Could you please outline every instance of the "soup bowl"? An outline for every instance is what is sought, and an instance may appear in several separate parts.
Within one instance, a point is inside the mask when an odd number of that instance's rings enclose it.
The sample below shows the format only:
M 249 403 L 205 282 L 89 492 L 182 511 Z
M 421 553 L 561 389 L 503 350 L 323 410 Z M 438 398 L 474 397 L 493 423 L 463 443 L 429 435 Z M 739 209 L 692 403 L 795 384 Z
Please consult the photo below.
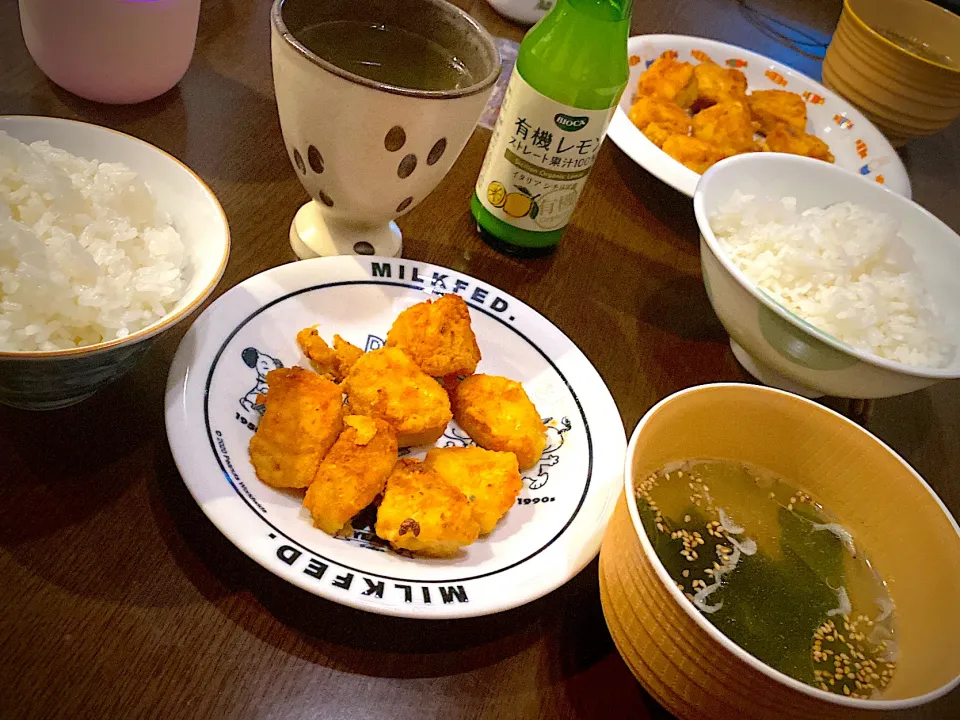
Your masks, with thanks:
M 627 451 L 624 489 L 603 540 L 600 558 L 600 589 L 604 615 L 617 649 L 634 675 L 655 699 L 678 718 L 759 720 L 774 717 L 784 720 L 848 718 L 919 706 L 947 693 L 960 682 L 960 576 L 960 527 L 919 474 L 882 442 L 848 419 L 811 401 L 783 391 L 751 385 L 719 384 L 695 387 L 674 394 L 653 407 L 638 424 Z M 821 503 L 849 531 L 885 581 L 896 608 L 899 656 L 893 680 L 878 700 L 855 699 L 814 688 L 782 674 L 741 649 L 721 633 L 680 592 L 656 554 L 640 522 L 634 489 L 637 481 L 675 461 L 695 458 L 728 459 L 751 463 L 778 474 Z

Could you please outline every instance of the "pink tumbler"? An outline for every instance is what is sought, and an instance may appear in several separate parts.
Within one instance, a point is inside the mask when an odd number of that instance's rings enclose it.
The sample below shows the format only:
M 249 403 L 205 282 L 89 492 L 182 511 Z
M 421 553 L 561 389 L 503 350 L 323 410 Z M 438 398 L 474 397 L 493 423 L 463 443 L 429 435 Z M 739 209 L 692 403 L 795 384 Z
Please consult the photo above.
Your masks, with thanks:
M 191 60 L 196 38 L 200 0 L 19 0 L 22 32 L 29 52 L 39 67 L 54 83 L 79 96 L 104 103 L 127 104 L 149 100 L 169 90 L 183 77 Z

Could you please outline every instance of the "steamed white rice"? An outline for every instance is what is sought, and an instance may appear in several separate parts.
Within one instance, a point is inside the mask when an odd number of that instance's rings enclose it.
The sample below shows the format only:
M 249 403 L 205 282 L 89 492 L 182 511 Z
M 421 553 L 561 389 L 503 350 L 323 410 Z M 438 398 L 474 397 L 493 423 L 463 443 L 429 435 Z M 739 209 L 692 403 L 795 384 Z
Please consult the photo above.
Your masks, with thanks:
M 942 318 L 933 298 L 925 291 L 914 256 L 907 242 L 899 235 L 899 223 L 891 217 L 848 202 L 797 212 L 795 198 L 772 200 L 736 193 L 711 219 L 711 227 L 728 256 L 752 280 L 780 304 L 819 329 L 856 348 L 881 357 L 914 366 L 943 367 L 952 359 L 953 347 L 945 341 Z
M 0 351 L 57 350 L 122 338 L 151 324 L 169 312 L 185 291 L 186 250 L 170 219 L 157 208 L 155 199 L 140 177 L 124 165 L 80 158 L 39 141 L 28 146 L 0 131 Z

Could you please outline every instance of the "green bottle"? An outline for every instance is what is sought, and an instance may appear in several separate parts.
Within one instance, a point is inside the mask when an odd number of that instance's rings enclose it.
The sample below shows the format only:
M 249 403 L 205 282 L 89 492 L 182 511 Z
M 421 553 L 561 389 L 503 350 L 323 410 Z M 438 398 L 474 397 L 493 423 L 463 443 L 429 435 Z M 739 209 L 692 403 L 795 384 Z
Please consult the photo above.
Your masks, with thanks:
M 632 0 L 557 0 L 555 7 L 528 32 L 520 45 L 517 59 L 471 201 L 471 209 L 483 238 L 497 249 L 510 254 L 532 256 L 547 254 L 556 247 L 572 214 L 629 76 L 627 44 Z

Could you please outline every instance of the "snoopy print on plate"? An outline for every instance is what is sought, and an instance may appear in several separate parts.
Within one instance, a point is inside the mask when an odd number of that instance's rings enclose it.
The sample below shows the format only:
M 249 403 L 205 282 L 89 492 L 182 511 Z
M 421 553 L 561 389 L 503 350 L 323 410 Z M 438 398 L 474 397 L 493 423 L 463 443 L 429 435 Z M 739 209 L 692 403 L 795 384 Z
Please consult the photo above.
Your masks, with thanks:
M 626 441 L 621 419 L 610 393 L 592 364 L 558 328 L 530 307 L 497 288 L 451 269 L 402 259 L 342 256 L 310 260 L 281 266 L 252 277 L 224 294 L 199 317 L 181 342 L 170 371 L 166 399 L 166 425 L 171 448 L 184 482 L 206 515 L 233 544 L 267 570 L 308 591 L 335 602 L 376 613 L 425 619 L 479 616 L 513 608 L 543 596 L 576 575 L 598 552 L 603 533 L 621 488 Z M 302 504 L 302 491 L 278 490 L 259 481 L 250 463 L 247 446 L 262 416 L 266 374 L 277 367 L 310 366 L 294 340 L 298 331 L 314 324 L 328 340 L 335 332 L 367 352 L 381 347 L 395 316 L 406 307 L 443 293 L 457 293 L 467 302 L 482 358 L 477 371 L 519 380 L 544 418 L 548 442 L 539 463 L 523 473 L 523 487 L 514 506 L 491 532 L 447 559 L 408 557 L 396 553 L 374 533 L 375 509 L 354 518 L 350 537 L 332 537 L 315 528 Z M 467 446 L 474 441 L 452 421 L 436 446 Z M 423 458 L 429 447 L 402 448 L 400 455 Z

